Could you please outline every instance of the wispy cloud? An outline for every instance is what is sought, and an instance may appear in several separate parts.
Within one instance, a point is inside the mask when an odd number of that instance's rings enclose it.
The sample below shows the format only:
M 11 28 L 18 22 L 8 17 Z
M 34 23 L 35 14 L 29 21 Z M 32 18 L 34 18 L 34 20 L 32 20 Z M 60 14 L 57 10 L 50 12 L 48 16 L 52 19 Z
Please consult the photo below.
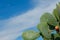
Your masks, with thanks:
M 30 10 L 29 10 L 23 14 L 18 16 L 16 16 L 12 18 L 4 20 L 1 20 L 0 24 L 2 27 L 1 31 L 0 32 L 0 40 L 15 40 L 17 38 L 15 37 L 21 36 L 23 30 L 25 30 L 25 29 L 33 27 L 37 25 L 40 19 L 40 16 L 45 12 L 49 12 L 47 11 L 51 12 L 52 10 L 52 8 L 53 10 L 55 6 L 58 1 L 55 1 L 50 4 L 49 2 L 47 5 L 43 4 L 42 5 L 46 6 L 42 8 L 41 6 L 40 8 L 40 0 L 39 3 L 34 9 Z M 45 2 L 47 3 L 46 0 Z M 43 1 L 42 0 L 42 2 L 43 2 Z M 48 4 L 49 4 L 49 5 L 48 6 Z

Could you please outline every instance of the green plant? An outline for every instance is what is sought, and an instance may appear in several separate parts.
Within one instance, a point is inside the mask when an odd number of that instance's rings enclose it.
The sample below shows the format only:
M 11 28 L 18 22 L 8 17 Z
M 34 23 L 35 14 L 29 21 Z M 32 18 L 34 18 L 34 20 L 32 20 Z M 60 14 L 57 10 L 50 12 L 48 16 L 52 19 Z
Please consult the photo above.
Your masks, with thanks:
M 60 40 L 60 31 L 59 33 L 60 27 L 60 3 L 58 4 L 57 4 L 55 9 L 54 9 L 52 14 L 47 12 L 43 14 L 40 18 L 40 22 L 37 26 L 37 28 L 39 31 L 40 32 L 36 32 L 32 30 L 31 30 L 24 32 L 23 32 L 22 36 L 24 40 L 35 40 L 40 36 L 42 36 L 44 40 Z M 56 33 L 54 33 L 55 30 Z

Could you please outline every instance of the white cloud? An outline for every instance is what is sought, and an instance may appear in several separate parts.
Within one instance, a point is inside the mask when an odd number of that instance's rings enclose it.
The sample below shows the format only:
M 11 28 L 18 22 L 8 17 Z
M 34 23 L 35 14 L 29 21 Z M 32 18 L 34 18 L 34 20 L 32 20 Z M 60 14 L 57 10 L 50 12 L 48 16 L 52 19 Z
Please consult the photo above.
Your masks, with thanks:
M 37 7 L 33 8 L 35 9 L 29 10 L 22 15 L 17 16 L 6 20 L 2 20 L 1 22 L 3 25 L 3 30 L 0 31 L 0 40 L 15 40 L 16 38 L 17 37 L 22 34 L 22 31 L 28 28 L 29 28 L 33 27 L 37 25 L 40 19 L 40 16 L 45 12 L 49 12 L 47 11 L 51 12 L 52 10 L 53 8 L 54 10 L 55 4 L 58 2 L 56 1 L 50 4 L 46 7 L 42 8 L 42 6 L 41 8 L 39 4 L 41 3 L 39 3 L 37 6 Z M 43 5 L 44 5 L 44 4 L 43 3 Z M 46 5 L 45 4 L 45 6 L 46 6 Z M 3 22 L 5 23 L 2 23 Z M 39 5 L 39 6 L 38 6 L 38 5 Z
M 38 22 L 39 21 L 40 13 L 41 13 L 40 9 L 37 8 L 35 8 L 36 9 L 30 10 L 27 12 L 25 14 L 14 17 L 13 18 L 6 20 L 7 22 L 4 24 L 4 30 L 2 32 L 0 32 L 0 40 L 13 40 L 12 38 L 16 37 L 18 35 L 21 35 L 17 33 L 25 29 L 35 26 Z M 38 16 L 36 16 L 37 14 Z M 15 35 L 12 34 L 15 34 Z M 38 13 L 39 13 L 39 14 Z M 16 35 L 16 36 L 15 35 Z

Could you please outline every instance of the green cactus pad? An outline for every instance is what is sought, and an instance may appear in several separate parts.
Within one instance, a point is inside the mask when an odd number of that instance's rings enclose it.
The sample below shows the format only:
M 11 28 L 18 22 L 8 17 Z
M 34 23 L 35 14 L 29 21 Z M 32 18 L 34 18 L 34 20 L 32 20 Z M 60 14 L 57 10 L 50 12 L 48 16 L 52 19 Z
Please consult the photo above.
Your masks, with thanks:
M 30 30 L 29 31 L 23 32 L 22 37 L 26 40 L 34 40 L 40 36 L 40 34 L 34 31 Z
M 53 10 L 53 14 L 56 18 L 58 22 L 59 21 L 60 23 L 60 5 L 55 5 L 57 6 L 56 9 Z
M 51 38 L 51 34 L 48 29 L 49 29 L 49 28 L 46 22 L 40 22 L 42 23 L 38 24 L 37 28 L 38 28 L 41 33 L 42 33 L 44 37 L 49 38 Z
M 54 35 L 55 39 L 57 37 L 60 37 L 60 33 L 59 35 L 58 33 Z
M 40 21 L 41 22 L 46 22 L 50 24 L 55 26 L 59 24 L 58 23 L 55 17 L 49 13 L 45 13 L 41 16 Z

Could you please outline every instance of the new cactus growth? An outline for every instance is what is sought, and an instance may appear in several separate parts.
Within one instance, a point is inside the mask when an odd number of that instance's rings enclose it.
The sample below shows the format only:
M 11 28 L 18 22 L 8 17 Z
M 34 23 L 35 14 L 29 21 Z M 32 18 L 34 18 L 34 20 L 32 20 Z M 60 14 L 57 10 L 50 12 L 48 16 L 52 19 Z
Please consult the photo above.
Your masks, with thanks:
M 57 26 L 56 25 L 55 29 L 58 33 L 59 31 L 59 27 Z
M 47 12 L 43 14 L 40 18 L 40 23 L 38 23 L 37 28 L 39 31 L 40 32 L 36 32 L 32 30 L 31 30 L 24 32 L 23 32 L 22 36 L 24 40 L 35 40 L 39 37 L 42 36 L 44 40 L 60 40 L 60 3 L 55 6 L 58 6 L 54 9 L 52 14 Z M 54 32 L 55 30 L 55 34 Z

